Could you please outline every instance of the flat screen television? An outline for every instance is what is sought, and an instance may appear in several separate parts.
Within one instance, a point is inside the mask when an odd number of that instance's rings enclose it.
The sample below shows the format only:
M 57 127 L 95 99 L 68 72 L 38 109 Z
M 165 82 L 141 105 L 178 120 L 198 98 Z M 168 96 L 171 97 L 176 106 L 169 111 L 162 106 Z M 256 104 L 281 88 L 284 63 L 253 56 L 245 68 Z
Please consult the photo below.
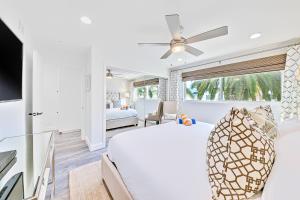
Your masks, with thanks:
M 23 44 L 16 36 L 0 18 L 0 102 L 14 100 L 18 100 L 22 99 L 22 66 Z

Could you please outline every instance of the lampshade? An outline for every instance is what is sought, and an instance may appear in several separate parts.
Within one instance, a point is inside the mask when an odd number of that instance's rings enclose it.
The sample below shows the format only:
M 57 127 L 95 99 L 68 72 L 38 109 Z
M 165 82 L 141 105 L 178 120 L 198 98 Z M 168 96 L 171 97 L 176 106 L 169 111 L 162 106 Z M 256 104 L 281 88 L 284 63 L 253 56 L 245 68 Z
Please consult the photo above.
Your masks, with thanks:
M 129 98 L 130 96 L 129 92 L 125 92 L 124 96 L 125 98 Z

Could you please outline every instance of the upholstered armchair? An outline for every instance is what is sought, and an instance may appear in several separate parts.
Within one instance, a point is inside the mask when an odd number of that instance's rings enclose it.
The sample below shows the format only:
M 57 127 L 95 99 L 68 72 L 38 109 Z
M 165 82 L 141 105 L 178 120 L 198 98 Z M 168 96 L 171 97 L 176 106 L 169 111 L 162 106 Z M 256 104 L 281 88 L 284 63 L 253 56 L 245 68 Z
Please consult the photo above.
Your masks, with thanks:
M 147 124 L 147 121 L 154 121 L 157 123 L 155 124 L 160 124 L 162 119 L 163 113 L 163 102 L 159 102 L 157 111 L 154 113 L 149 113 L 145 118 L 145 126 L 144 124 L 145 128 Z
M 163 119 L 166 120 L 176 120 L 177 118 L 177 101 L 164 101 L 163 106 Z

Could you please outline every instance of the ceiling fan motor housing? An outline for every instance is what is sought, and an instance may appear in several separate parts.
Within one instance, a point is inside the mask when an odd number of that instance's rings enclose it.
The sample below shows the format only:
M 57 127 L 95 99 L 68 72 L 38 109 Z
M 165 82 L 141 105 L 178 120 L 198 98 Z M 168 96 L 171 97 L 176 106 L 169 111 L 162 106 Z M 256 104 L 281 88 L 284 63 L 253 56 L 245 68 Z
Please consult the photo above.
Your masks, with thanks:
M 182 38 L 179 40 L 171 40 L 170 44 L 172 52 L 174 53 L 179 52 L 181 52 L 185 50 L 185 40 L 186 39 Z

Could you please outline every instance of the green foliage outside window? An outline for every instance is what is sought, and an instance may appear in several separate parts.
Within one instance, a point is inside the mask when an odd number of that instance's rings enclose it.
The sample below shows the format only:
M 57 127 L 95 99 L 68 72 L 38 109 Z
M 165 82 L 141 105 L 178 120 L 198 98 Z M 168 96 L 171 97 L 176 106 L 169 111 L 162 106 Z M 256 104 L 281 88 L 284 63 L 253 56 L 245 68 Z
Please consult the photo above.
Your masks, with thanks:
M 140 87 L 139 87 L 135 89 L 136 92 L 136 96 L 139 98 L 156 99 L 158 98 L 158 85 L 148 85 L 150 86 Z
M 152 85 L 148 87 L 148 95 L 150 99 L 157 98 L 158 96 L 158 86 L 156 85 Z
M 185 83 L 186 87 L 186 99 L 209 100 L 215 100 L 248 101 L 281 101 L 281 72 L 268 72 L 266 73 L 252 74 L 239 76 L 216 78 L 204 80 L 189 81 Z

